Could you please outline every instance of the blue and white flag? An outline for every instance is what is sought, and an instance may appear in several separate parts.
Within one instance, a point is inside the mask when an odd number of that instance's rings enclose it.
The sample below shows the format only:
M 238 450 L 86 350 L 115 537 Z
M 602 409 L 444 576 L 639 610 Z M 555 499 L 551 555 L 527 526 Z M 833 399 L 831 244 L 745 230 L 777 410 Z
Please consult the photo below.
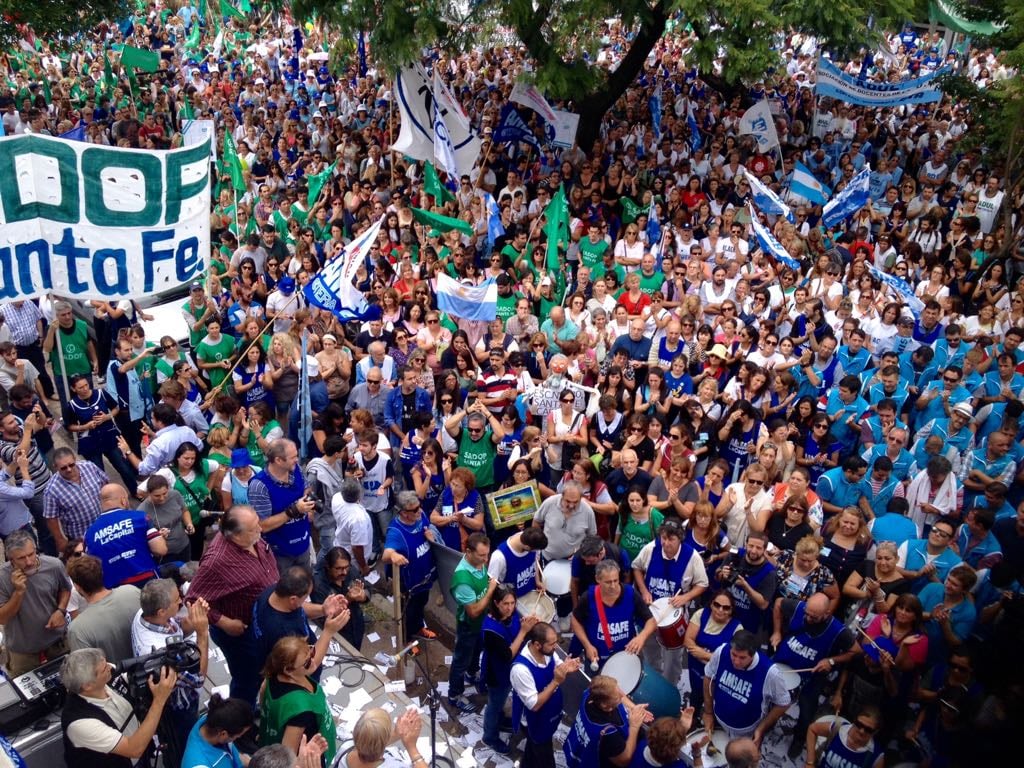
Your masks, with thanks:
M 86 142 L 86 131 L 84 123 L 79 123 L 79 125 L 66 132 L 59 135 L 59 138 L 82 142 Z
M 753 201 L 762 212 L 771 215 L 783 215 L 791 223 L 795 222 L 795 218 L 790 208 L 775 192 L 765 185 L 752 174 L 748 173 L 744 176 L 750 184 Z
M 807 167 L 798 161 L 795 161 L 790 187 L 790 191 L 814 204 L 824 205 L 831 195 L 831 190 L 819 181 Z
M 478 285 L 465 285 L 443 273 L 437 273 L 436 295 L 439 309 L 454 317 L 474 321 L 489 321 L 495 319 L 497 310 L 497 284 L 494 278 L 490 278 Z
M 831 227 L 851 216 L 863 207 L 869 201 L 870 179 L 870 164 L 865 164 L 864 168 L 853 177 L 844 189 L 824 206 L 822 220 L 826 227 Z
M 937 86 L 938 78 L 948 73 L 948 67 L 918 78 L 899 81 L 895 83 L 864 81 L 847 74 L 827 59 L 819 58 L 816 71 L 815 95 L 831 97 L 855 105 L 878 107 L 889 107 L 936 102 L 942 99 L 943 93 Z
M 539 141 L 519 112 L 510 103 L 506 103 L 502 108 L 499 121 L 492 138 L 497 143 L 511 143 L 526 142 L 539 149 Z
M 459 170 L 451 137 L 440 106 L 441 102 L 439 97 L 440 89 L 440 79 L 439 74 L 435 68 L 433 76 L 434 85 L 433 96 L 433 140 L 434 158 L 437 165 L 445 170 L 450 178 L 459 176 Z
M 360 30 L 357 41 L 357 46 L 358 62 L 360 77 L 365 77 L 368 70 L 366 44 L 364 31 Z
M 660 139 L 661 135 L 662 107 L 662 85 L 660 80 L 659 80 L 651 97 L 648 103 L 649 110 L 651 115 L 652 127 L 656 137 Z
M 301 362 L 299 382 L 298 423 L 298 447 L 301 459 L 305 459 L 308 454 L 312 436 L 311 398 L 307 352 L 308 348 L 308 331 L 304 331 L 301 340 Z
M 328 262 L 313 278 L 304 289 L 304 294 L 310 304 L 331 312 L 342 321 L 355 320 L 362 320 L 369 309 L 365 295 L 355 287 L 354 282 L 359 266 L 366 262 L 372 245 L 377 240 L 377 235 L 384 220 L 383 215 L 379 220 L 346 246 L 338 256 Z
M 751 225 L 760 247 L 766 254 L 773 258 L 776 262 L 797 272 L 801 270 L 801 264 L 788 253 L 783 245 L 775 238 L 773 234 L 760 223 L 755 208 L 751 205 L 749 209 L 751 221 Z
M 648 245 L 652 253 L 654 253 L 656 260 L 660 260 L 660 256 L 656 250 L 660 244 L 662 228 L 657 216 L 657 210 L 654 196 L 651 201 L 647 214 L 647 222 L 646 231 Z
M 779 146 L 781 156 L 781 148 L 774 119 L 768 102 L 765 98 L 745 111 L 741 119 L 737 131 L 742 135 L 750 134 L 754 136 L 757 142 L 759 152 L 765 154 Z
M 915 317 L 919 317 L 924 307 L 924 302 L 914 294 L 913 290 L 907 282 L 893 275 L 884 272 L 870 263 L 866 263 L 869 273 L 885 285 L 891 288 L 901 300 L 905 302 Z
M 694 115 L 692 102 L 687 98 L 687 114 L 686 118 L 688 130 L 690 131 L 689 143 L 692 152 L 694 152 L 702 146 L 703 140 L 697 123 Z
M 488 215 L 488 230 L 486 240 L 486 253 L 490 254 L 498 237 L 505 235 L 505 229 L 502 223 L 500 211 L 495 200 L 489 192 L 484 192 L 484 200 Z

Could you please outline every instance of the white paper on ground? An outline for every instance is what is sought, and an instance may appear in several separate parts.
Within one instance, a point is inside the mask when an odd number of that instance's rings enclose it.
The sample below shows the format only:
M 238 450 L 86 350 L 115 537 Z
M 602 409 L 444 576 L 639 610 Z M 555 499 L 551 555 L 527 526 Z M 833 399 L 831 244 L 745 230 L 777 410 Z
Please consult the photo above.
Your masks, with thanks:
M 386 693 L 390 693 L 405 692 L 405 683 L 402 679 L 398 681 L 390 681 L 386 683 L 384 687 Z
M 342 682 L 340 678 L 332 676 L 321 681 L 321 686 L 326 694 L 329 696 L 334 696 L 342 689 Z
M 379 573 L 375 571 L 371 571 L 365 578 L 365 581 L 371 585 L 375 585 L 379 582 L 381 577 Z
M 364 690 L 360 688 L 352 689 L 349 698 L 348 708 L 363 709 L 366 705 L 372 701 L 372 696 Z
M 444 658 L 444 664 L 451 666 L 451 665 L 453 661 L 453 656 L 451 655 L 446 655 Z
M 380 640 L 380 636 L 377 632 L 372 632 L 366 635 L 366 640 L 372 643 L 378 642 Z

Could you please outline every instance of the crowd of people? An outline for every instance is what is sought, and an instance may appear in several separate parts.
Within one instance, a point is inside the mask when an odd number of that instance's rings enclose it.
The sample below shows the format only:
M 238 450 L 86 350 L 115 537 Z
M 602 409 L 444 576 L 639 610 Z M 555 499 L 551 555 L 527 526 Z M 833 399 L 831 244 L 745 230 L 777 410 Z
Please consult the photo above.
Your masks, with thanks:
M 184 767 L 238 754 L 236 739 L 264 745 L 263 765 L 377 765 L 396 738 L 417 764 L 418 714 L 364 713 L 351 750 L 340 744 L 319 673 L 334 633 L 361 648 L 372 572 L 400 571 L 405 638 L 437 638 L 426 616 L 438 571 L 432 544 L 463 553 L 450 584 L 458 608 L 447 701 L 453 715 L 483 711 L 483 744 L 501 756 L 519 748 L 532 766 L 554 766 L 554 735 L 566 714 L 573 723 L 563 748 L 568 765 L 671 765 L 696 727 L 728 733 L 730 764 L 751 765 L 788 709 L 797 713 L 789 755 L 813 764 L 881 766 L 886 759 L 949 767 L 1001 753 L 1024 704 L 1015 650 L 1024 632 L 1024 403 L 1024 270 L 1022 193 L 965 143 L 973 117 L 958 101 L 874 110 L 814 96 L 816 43 L 792 36 L 775 70 L 735 95 L 716 92 L 687 61 L 691 32 L 676 26 L 604 120 L 593 148 L 552 146 L 539 116 L 522 108 L 539 146 L 491 143 L 525 55 L 505 46 L 432 61 L 482 140 L 479 160 L 439 190 L 424 163 L 390 152 L 400 123 L 389 76 L 357 61 L 329 64 L 330 33 L 277 11 L 202 18 L 194 7 L 169 0 L 142 6 L 129 23 L 104 25 L 64 48 L 33 40 L 0 59 L 9 85 L 0 99 L 6 135 L 82 133 L 88 143 L 155 149 L 182 145 L 185 119 L 215 120 L 217 147 L 231 134 L 245 173 L 242 191 L 219 162 L 211 201 L 209 270 L 181 303 L 188 338 L 146 338 L 147 309 L 134 301 L 79 303 L 21 299 L 1 304 L 0 525 L 8 562 L 0 567 L 0 620 L 10 675 L 64 655 L 66 761 L 122 766 L 142 755 L 161 722 Z M 886 49 L 841 64 L 849 74 L 887 82 L 953 65 L 983 84 L 1014 75 L 988 47 L 947 48 L 948 39 L 906 26 Z M 363 321 L 343 321 L 309 303 L 303 287 L 352 240 L 383 217 L 383 226 L 356 280 L 371 306 Z M 202 650 L 198 669 L 149 681 L 152 706 L 140 719 L 110 686 L 108 665 L 188 637 Z M 822 207 L 790 188 L 797 161 L 835 193 L 870 164 L 870 202 L 834 228 L 822 224 Z M 602 668 L 619 653 L 641 658 L 680 698 L 679 713 L 657 718 Z M 496 281 L 495 319 L 474 321 L 441 310 L 437 275 L 471 286 Z M 160 71 L 110 83 L 103 57 L 120 42 L 160 52 Z M 767 98 L 781 139 L 777 158 L 738 131 L 744 109 Z M 503 527 L 490 502 L 527 484 L 539 502 L 532 520 Z M 231 674 L 230 696 L 199 709 L 210 644 L 222 651 Z M 552 270 L 544 218 L 560 190 L 567 200 L 571 231 Z M 755 177 L 791 205 L 793 221 L 750 208 Z M 577 712 L 565 713 L 561 685 L 579 671 L 593 677 Z M 630 32 L 609 24 L 600 61 L 613 67 L 629 46 Z M 792 257 L 780 264 L 752 235 L 752 210 Z M 472 232 L 421 225 L 414 208 L 461 220 Z M 308 177 L 334 168 L 320 196 L 309 198 Z M 307 382 L 313 423 L 304 430 L 299 390 Z M 660 631 L 669 613 L 683 616 L 674 642 Z M 550 594 L 549 614 L 516 607 Z M 505 741 L 504 709 L 511 699 L 514 737 Z

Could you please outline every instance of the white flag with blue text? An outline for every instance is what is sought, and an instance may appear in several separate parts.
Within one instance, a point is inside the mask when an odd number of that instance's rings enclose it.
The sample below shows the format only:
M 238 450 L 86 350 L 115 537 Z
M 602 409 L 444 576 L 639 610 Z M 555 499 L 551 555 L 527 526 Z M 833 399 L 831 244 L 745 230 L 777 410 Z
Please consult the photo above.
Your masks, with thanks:
M 441 106 L 441 85 L 438 71 L 435 69 L 433 76 L 434 95 L 433 102 L 433 142 L 434 158 L 438 166 L 444 169 L 450 178 L 458 177 L 460 173 L 449 129 L 445 122 Z
M 384 220 L 383 215 L 377 222 L 344 247 L 341 254 L 328 262 L 303 290 L 308 301 L 313 305 L 331 312 L 341 320 L 361 319 L 369 308 L 365 296 L 353 283 L 360 265 L 365 263 L 371 247 L 377 241 L 377 235 Z
M 759 152 L 766 153 L 780 145 L 774 119 L 767 100 L 762 100 L 747 110 L 741 118 L 738 131 L 741 135 L 748 134 L 754 135 L 757 141 Z
M 893 290 L 901 300 L 907 304 L 913 314 L 918 318 L 924 307 L 924 302 L 914 294 L 913 290 L 907 282 L 893 275 L 884 272 L 868 262 L 867 267 L 871 275 Z
M 766 254 L 773 258 L 780 264 L 796 271 L 801 269 L 800 263 L 789 254 L 781 243 L 775 238 L 771 232 L 760 223 L 755 208 L 751 205 L 749 209 L 751 221 L 751 225 L 760 247 Z
M 753 175 L 748 173 L 745 177 L 749 183 L 754 203 L 762 212 L 772 215 L 783 215 L 791 223 L 795 222 L 795 218 L 789 206 L 772 190 Z
M 824 206 L 822 220 L 826 227 L 831 227 L 851 216 L 867 204 L 869 198 L 871 169 L 869 164 L 865 164 L 864 168 L 854 176 L 843 190 Z

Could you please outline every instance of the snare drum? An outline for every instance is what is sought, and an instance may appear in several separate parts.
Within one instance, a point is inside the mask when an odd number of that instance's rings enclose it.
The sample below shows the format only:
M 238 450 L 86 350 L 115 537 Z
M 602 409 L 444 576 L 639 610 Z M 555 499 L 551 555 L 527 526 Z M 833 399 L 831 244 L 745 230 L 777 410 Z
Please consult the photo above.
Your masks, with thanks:
M 520 598 L 517 603 L 517 609 L 521 617 L 536 616 L 541 622 L 550 623 L 554 620 L 556 612 L 554 601 L 545 593 L 533 591 Z
M 688 623 L 684 608 L 677 608 L 670 605 L 670 597 L 656 599 L 651 605 L 651 611 L 657 623 L 657 640 L 665 649 L 674 650 L 684 646 L 684 638 Z
M 797 697 L 802 683 L 801 675 L 786 664 L 776 663 L 775 666 L 781 671 L 784 684 L 786 688 L 791 694 L 795 701 Z
M 571 575 L 571 560 L 554 560 L 547 563 L 542 570 L 542 578 L 546 591 L 556 599 L 570 593 Z
M 679 691 L 654 669 L 646 666 L 640 657 L 623 651 L 612 655 L 606 662 L 600 673 L 616 679 L 621 689 L 636 703 L 647 703 L 649 711 L 657 717 L 679 717 L 681 709 L 681 697 Z
M 725 756 L 725 749 L 729 739 L 727 733 L 722 730 L 715 730 L 712 734 L 710 742 L 700 747 L 701 768 L 723 768 L 728 765 Z M 680 756 L 687 766 L 694 767 L 693 746 L 705 738 L 707 732 L 703 729 L 699 729 L 690 733 L 681 750 Z M 713 747 L 711 755 L 708 751 L 709 746 Z

